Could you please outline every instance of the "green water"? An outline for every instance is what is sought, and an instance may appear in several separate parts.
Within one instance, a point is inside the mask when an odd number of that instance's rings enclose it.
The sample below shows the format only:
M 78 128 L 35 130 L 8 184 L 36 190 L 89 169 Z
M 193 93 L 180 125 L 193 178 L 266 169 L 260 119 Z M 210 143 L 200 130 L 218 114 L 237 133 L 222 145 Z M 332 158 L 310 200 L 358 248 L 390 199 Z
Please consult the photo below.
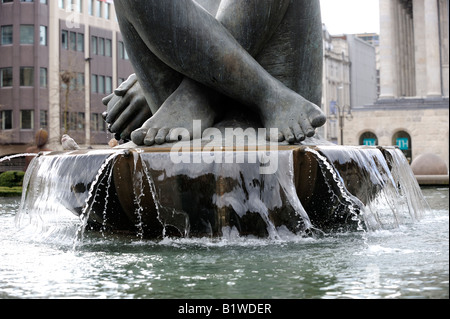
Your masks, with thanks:
M 280 231 L 281 239 L 275 240 L 229 236 L 223 239 L 166 239 L 160 242 L 139 240 L 133 238 L 105 237 L 100 234 L 86 234 L 82 242 L 74 246 L 73 239 L 67 236 L 51 240 L 25 235 L 14 226 L 14 218 L 18 210 L 20 198 L 0 198 L 0 298 L 115 298 L 119 299 L 156 298 L 172 299 L 223 298 L 242 298 L 325 299 L 354 298 L 358 299 L 393 298 L 399 299 L 420 298 L 449 299 L 449 199 L 448 188 L 422 188 L 422 192 L 433 210 L 419 222 L 392 229 L 368 232 L 353 232 L 342 234 L 330 234 L 321 238 L 302 238 Z

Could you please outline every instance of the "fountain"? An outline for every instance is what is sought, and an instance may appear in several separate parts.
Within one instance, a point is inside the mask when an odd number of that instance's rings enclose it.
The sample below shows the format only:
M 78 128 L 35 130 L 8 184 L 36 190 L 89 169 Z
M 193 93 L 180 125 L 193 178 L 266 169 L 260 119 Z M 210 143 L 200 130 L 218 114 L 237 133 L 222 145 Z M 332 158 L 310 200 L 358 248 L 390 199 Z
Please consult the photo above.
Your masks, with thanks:
M 402 152 L 395 147 L 340 147 L 332 145 L 280 145 L 277 150 L 265 152 L 265 156 L 276 156 L 278 169 L 271 174 L 261 174 L 262 161 L 238 161 L 237 157 L 243 155 L 248 157 L 251 151 L 225 148 L 220 155 L 234 160 L 229 162 L 173 163 L 169 147 L 120 148 L 100 150 L 84 150 L 44 153 L 34 159 L 25 177 L 21 208 L 16 220 L 19 227 L 34 225 L 41 230 L 53 220 L 62 220 L 69 215 L 79 217 L 79 231 L 92 230 L 104 233 L 130 234 L 139 238 L 160 239 L 167 237 L 221 237 L 232 232 L 241 236 L 267 237 L 276 239 L 280 231 L 306 236 L 320 233 L 374 230 L 394 227 L 419 220 L 429 208 Z M 192 158 L 207 152 L 193 149 L 185 153 Z
M 406 160 L 398 149 L 391 147 L 339 147 L 323 141 L 315 132 L 326 120 L 318 106 L 321 99 L 322 30 L 319 1 L 223 1 L 210 0 L 174 2 L 168 1 L 142 1 L 130 6 L 123 2 L 116 2 L 118 18 L 130 58 L 136 72 L 103 102 L 108 106 L 105 118 L 111 132 L 131 142 L 112 149 L 67 151 L 42 153 L 33 160 L 25 177 L 21 208 L 16 220 L 19 226 L 34 225 L 39 229 L 48 229 L 48 220 L 58 220 L 63 214 L 78 218 L 77 234 L 81 236 L 87 230 L 133 235 L 142 238 L 160 239 L 166 237 L 218 237 L 236 235 L 278 238 L 281 231 L 303 236 L 333 232 L 381 229 L 420 219 L 427 206 Z M 270 129 L 269 140 L 277 142 L 266 142 L 265 128 Z M 201 3 L 211 14 L 200 8 Z

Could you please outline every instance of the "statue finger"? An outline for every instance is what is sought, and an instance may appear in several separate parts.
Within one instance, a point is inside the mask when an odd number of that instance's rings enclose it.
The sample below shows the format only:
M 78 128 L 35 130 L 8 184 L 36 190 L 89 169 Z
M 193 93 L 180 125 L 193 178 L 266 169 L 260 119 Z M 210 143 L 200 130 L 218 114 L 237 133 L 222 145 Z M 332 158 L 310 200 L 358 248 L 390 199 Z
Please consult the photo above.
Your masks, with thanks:
M 111 123 L 115 121 L 117 121 L 117 119 L 129 106 L 132 99 L 132 97 L 128 95 L 124 95 L 126 96 L 120 97 L 116 96 L 111 102 L 112 106 L 111 107 L 108 111 L 108 114 L 106 118 L 106 122 Z
M 114 95 L 107 105 L 107 111 L 105 112 L 110 113 L 112 111 L 117 103 L 118 102 L 120 101 L 121 97 Z
M 120 134 L 122 140 L 123 139 L 128 139 L 133 131 L 141 127 L 150 116 L 148 113 L 143 112 L 134 116 L 132 120 L 125 123 L 128 123 L 122 130 Z
M 148 119 L 153 115 L 149 107 L 140 99 L 133 98 L 124 110 L 117 117 L 114 121 L 112 129 L 117 131 L 118 130 L 122 130 L 123 126 L 124 127 L 129 123 L 140 122 L 140 126 Z M 123 107 L 117 106 L 118 109 L 122 109 Z
M 131 74 L 128 78 L 128 79 L 121 83 L 118 88 L 115 89 L 114 94 L 118 95 L 119 96 L 124 96 L 131 87 L 137 82 L 137 78 L 135 74 Z
M 116 94 L 112 93 L 102 99 L 102 102 L 106 107 L 108 104 L 115 95 Z

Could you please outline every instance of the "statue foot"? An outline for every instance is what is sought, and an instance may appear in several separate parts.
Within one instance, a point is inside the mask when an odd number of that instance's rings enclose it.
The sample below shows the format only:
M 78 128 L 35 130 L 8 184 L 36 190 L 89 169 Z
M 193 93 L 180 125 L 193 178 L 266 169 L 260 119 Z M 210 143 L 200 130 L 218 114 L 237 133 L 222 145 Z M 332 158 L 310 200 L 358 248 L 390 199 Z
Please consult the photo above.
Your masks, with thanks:
M 265 105 L 260 106 L 263 122 L 268 132 L 267 139 L 272 141 L 277 140 L 280 142 L 285 140 L 289 143 L 301 142 L 307 137 L 315 136 L 316 128 L 323 126 L 326 121 L 326 117 L 322 110 L 316 105 L 291 90 L 287 89 L 286 91 L 282 92 L 274 98 L 270 97 Z M 278 129 L 278 136 L 269 136 L 271 127 Z
M 175 91 L 161 106 L 159 110 L 138 129 L 131 133 L 131 140 L 136 144 L 150 146 L 156 144 L 160 145 L 169 142 L 175 142 L 181 140 L 193 138 L 193 124 L 195 120 L 201 120 L 202 131 L 213 125 L 215 118 L 215 112 L 212 106 L 212 99 L 209 91 L 197 83 L 189 79 L 185 79 Z M 185 132 L 189 132 L 189 136 L 185 136 Z

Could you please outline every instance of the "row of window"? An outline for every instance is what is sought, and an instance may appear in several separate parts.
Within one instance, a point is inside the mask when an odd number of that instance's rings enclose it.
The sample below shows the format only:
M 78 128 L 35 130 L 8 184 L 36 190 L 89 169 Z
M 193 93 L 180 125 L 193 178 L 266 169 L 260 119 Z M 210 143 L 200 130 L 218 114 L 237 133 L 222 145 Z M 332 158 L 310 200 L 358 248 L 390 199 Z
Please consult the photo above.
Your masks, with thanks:
M 30 129 L 30 130 L 34 129 L 34 110 L 20 110 L 20 129 Z M 0 112 L 0 129 L 4 130 L 8 130 L 13 128 L 12 124 L 13 122 L 13 114 L 12 110 L 5 110 Z M 40 127 L 44 129 L 48 128 L 48 112 L 45 110 L 40 110 Z
M 88 11 L 89 15 L 94 16 L 101 18 L 110 19 L 111 17 L 111 4 L 100 0 L 88 0 Z M 58 7 L 65 10 L 70 12 L 72 11 L 80 13 L 84 12 L 83 4 L 83 0 L 68 0 L 67 2 L 64 0 L 58 0 Z
M 69 71 L 69 80 L 68 82 L 70 91 L 78 90 L 79 91 L 83 90 L 85 86 L 85 77 L 84 73 L 72 73 L 71 75 Z M 64 91 L 67 88 L 67 84 L 62 81 L 61 82 L 61 87 Z
M 88 11 L 89 15 L 107 19 L 111 19 L 111 4 L 107 2 L 100 0 L 88 0 Z M 58 6 L 60 9 L 64 9 L 70 12 L 72 11 L 80 13 L 83 13 L 83 0 L 58 0 Z M 15 0 L 2 0 L 2 3 L 11 3 Z M 39 0 L 39 2 L 43 4 L 47 4 L 49 0 Z M 20 2 L 28 2 L 32 3 L 35 0 L 20 0 Z
M 61 117 L 61 128 L 64 129 L 66 125 L 69 130 L 78 131 L 83 131 L 85 128 L 85 112 L 64 112 Z M 20 118 L 20 129 L 27 130 L 34 130 L 34 110 L 21 110 L 19 114 Z M 106 125 L 100 113 L 91 113 L 91 118 L 90 125 L 91 131 L 100 132 L 106 132 Z M 0 111 L 0 130 L 9 130 L 13 128 L 13 110 Z M 48 111 L 45 110 L 41 110 L 39 119 L 40 123 L 40 128 L 47 129 L 48 127 Z
M 93 74 L 91 78 L 91 93 L 108 94 L 112 93 L 113 88 L 112 77 L 110 76 L 106 76 Z M 33 87 L 34 85 L 34 67 L 20 67 L 20 86 Z M 0 69 L 0 88 L 9 87 L 13 87 L 13 69 L 9 67 Z M 80 90 L 84 89 L 85 83 L 85 78 L 84 73 L 77 73 L 70 77 L 70 90 Z M 47 68 L 40 68 L 40 88 L 47 88 L 48 82 L 48 74 Z M 66 84 L 62 81 L 60 86 L 64 89 L 66 88 Z M 119 80 L 120 84 L 124 79 L 120 78 Z
M 84 34 L 65 30 L 61 30 L 61 45 L 63 49 L 84 52 Z M 112 56 L 112 40 L 103 37 L 91 36 L 91 46 L 92 54 L 110 57 Z M 26 44 L 31 45 L 35 43 L 34 34 L 34 25 L 20 25 L 20 44 Z M 5 25 L 1 27 L 0 41 L 1 45 L 13 45 L 13 25 Z M 40 30 L 39 34 L 40 36 L 39 41 L 40 45 L 47 46 L 47 26 L 40 26 L 39 29 Z M 123 42 L 119 40 L 118 45 L 118 54 L 120 59 L 128 60 L 129 58 Z
M 411 137 L 408 133 L 403 131 L 399 131 L 393 135 L 392 140 L 392 144 L 397 146 L 404 154 L 408 161 L 411 161 L 412 155 L 412 146 Z M 364 132 L 360 137 L 360 145 L 373 146 L 378 146 L 378 137 L 374 133 L 370 132 Z
M 20 86 L 33 87 L 34 85 L 34 67 L 20 67 Z M 12 66 L 7 68 L 0 68 L 0 88 L 7 87 L 13 87 L 13 70 Z M 40 68 L 39 72 L 40 78 L 40 87 L 47 88 L 48 82 L 47 68 Z
M 61 37 L 61 45 L 63 49 L 67 50 L 71 50 L 80 52 L 84 52 L 84 34 L 65 30 L 62 30 Z
M 34 30 L 34 25 L 20 25 L 20 44 L 31 45 L 35 43 Z M 1 33 L 0 37 L 1 37 L 0 41 L 1 45 L 9 45 L 13 44 L 13 25 L 5 25 L 1 27 Z M 39 26 L 39 45 L 47 46 L 47 26 Z
M 11 3 L 15 0 L 2 0 L 2 3 Z M 20 0 L 20 2 L 34 2 L 34 0 Z M 39 2 L 43 4 L 47 4 L 47 0 L 39 0 Z
M 94 93 L 104 94 L 108 94 L 112 93 L 112 77 L 108 76 L 98 75 L 95 75 L 95 74 L 91 76 L 91 92 Z
M 85 131 L 85 112 L 63 112 L 61 119 L 61 126 L 62 130 L 67 129 L 71 131 Z M 97 113 L 91 113 L 90 126 L 91 131 L 100 132 L 106 132 L 106 126 L 105 122 L 102 118 L 101 114 Z
M 65 30 L 61 30 L 61 44 L 63 49 L 67 50 L 71 50 L 80 52 L 84 52 L 84 34 Z M 111 39 L 95 36 L 91 36 L 91 51 L 93 55 L 112 57 L 112 41 Z M 118 55 L 119 59 L 125 60 L 129 60 L 129 57 L 122 41 L 118 41 Z
M 112 40 L 103 38 L 104 37 L 91 36 L 91 48 L 92 54 L 97 55 L 111 57 L 112 55 Z

